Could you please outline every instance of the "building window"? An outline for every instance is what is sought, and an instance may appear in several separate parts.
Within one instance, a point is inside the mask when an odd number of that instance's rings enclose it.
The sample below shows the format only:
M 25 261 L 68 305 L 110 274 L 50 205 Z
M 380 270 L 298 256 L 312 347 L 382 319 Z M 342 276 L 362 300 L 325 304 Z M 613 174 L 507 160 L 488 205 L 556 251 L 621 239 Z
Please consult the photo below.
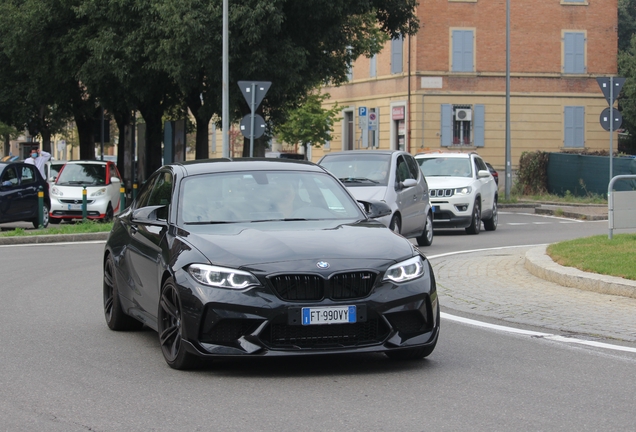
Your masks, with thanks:
M 563 32 L 563 72 L 567 74 L 581 74 L 586 72 L 585 56 L 586 48 L 586 38 L 584 32 Z
M 403 73 L 403 38 L 401 35 L 396 39 L 392 39 L 391 44 L 391 74 Z
M 452 38 L 452 45 L 451 72 L 474 72 L 474 30 L 452 30 L 451 36 Z
M 377 54 L 375 54 L 369 59 L 370 63 L 370 67 L 369 76 L 372 77 L 376 77 L 377 75 Z
M 585 143 L 584 131 L 585 119 L 585 110 L 583 106 L 566 106 L 564 109 L 564 147 L 569 148 L 583 148 Z
M 588 5 L 588 0 L 561 0 L 561 4 L 564 5 Z
M 349 63 L 346 75 L 349 82 L 353 81 L 353 64 L 351 63 Z M 347 47 L 347 52 L 350 59 L 352 49 L 351 45 Z
M 483 104 L 469 105 L 455 105 L 445 104 L 441 106 L 441 147 L 462 146 L 484 147 L 485 143 L 485 108 Z

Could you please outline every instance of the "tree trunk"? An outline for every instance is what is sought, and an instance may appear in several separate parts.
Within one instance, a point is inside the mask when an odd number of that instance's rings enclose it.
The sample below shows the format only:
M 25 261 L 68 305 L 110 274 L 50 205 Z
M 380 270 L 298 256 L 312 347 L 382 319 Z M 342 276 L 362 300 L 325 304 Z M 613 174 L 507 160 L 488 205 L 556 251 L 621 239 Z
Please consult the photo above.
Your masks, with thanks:
M 145 140 L 145 167 L 140 167 L 143 171 L 139 173 L 139 180 L 143 183 L 151 174 L 162 166 L 162 156 L 161 145 L 163 138 L 163 126 L 162 122 L 163 110 L 161 103 L 148 103 L 138 107 L 146 123 Z M 140 161 L 143 158 L 139 157 Z
M 95 119 L 91 117 L 79 115 L 74 115 L 75 121 L 78 130 L 79 140 L 79 160 L 95 160 L 94 128 Z
M 132 143 L 132 131 L 131 127 L 132 123 L 132 114 L 131 110 L 126 109 L 118 111 L 114 111 L 113 115 L 118 128 L 119 133 L 118 148 L 117 165 L 121 175 L 123 176 L 124 182 L 129 191 L 132 187 L 133 173 L 134 165 L 133 161 L 134 159 Z
M 196 119 L 196 130 L 195 159 L 209 159 L 209 136 L 208 138 L 209 125 L 212 115 L 204 107 L 201 101 L 199 91 L 192 93 L 186 97 L 186 102 L 188 107 Z
M 10 152 L 10 135 L 8 134 L 4 134 L 3 137 L 4 145 L 3 156 L 9 156 Z

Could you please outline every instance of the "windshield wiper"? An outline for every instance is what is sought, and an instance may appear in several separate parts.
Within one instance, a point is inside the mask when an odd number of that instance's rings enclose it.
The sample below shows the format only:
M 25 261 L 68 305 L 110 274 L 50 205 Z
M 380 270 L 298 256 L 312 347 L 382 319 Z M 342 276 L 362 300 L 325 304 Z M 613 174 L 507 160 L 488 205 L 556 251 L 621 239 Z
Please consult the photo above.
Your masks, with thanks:
M 250 221 L 250 223 L 265 222 L 273 222 L 286 221 L 284 222 L 291 221 L 307 221 L 311 219 L 301 218 L 280 218 L 278 219 L 270 219 L 256 220 Z
M 82 185 L 86 183 L 83 181 L 66 181 L 68 182 L 62 182 L 58 184 L 60 185 Z
M 238 223 L 235 221 L 216 221 L 213 220 L 209 221 L 204 221 L 188 222 L 184 222 L 184 224 L 189 225 L 206 225 L 211 224 L 209 225 L 216 224 L 225 224 Z
M 358 177 L 354 178 L 350 177 L 348 178 L 339 178 L 340 181 L 344 183 L 355 183 L 370 182 L 376 184 L 380 182 L 363 177 Z

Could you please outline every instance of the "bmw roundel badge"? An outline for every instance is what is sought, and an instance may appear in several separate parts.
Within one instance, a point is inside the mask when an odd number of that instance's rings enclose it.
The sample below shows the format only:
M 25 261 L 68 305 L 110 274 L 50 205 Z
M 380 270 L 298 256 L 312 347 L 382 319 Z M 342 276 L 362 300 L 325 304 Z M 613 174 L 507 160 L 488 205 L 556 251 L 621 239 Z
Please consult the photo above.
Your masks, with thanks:
M 330 264 L 328 262 L 324 261 L 320 261 L 316 264 L 318 268 L 322 269 L 326 269 L 330 267 Z

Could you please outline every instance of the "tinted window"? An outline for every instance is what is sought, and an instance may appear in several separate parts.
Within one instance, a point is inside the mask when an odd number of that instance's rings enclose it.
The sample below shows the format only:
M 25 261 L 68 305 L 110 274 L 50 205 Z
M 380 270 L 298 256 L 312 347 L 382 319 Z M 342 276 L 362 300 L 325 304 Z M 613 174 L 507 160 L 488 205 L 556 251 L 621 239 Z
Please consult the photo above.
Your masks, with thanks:
M 414 178 L 412 174 L 404 157 L 400 155 L 397 159 L 396 172 L 396 181 L 401 182 L 405 180 L 410 178 Z
M 168 207 L 171 202 L 172 186 L 172 176 L 170 172 L 165 172 L 159 174 L 153 186 L 148 202 L 147 206 L 163 205 L 167 207 L 158 211 L 158 217 L 161 219 L 167 219 L 168 213 Z
M 135 208 L 139 208 L 147 206 L 151 195 L 152 190 L 152 186 L 157 178 L 152 176 L 148 181 L 143 184 L 138 193 L 136 201 Z
M 404 155 L 405 159 L 408 165 L 409 170 L 411 175 L 411 178 L 416 179 L 418 179 L 420 171 L 419 167 L 417 163 L 414 158 L 410 155 Z
M 477 171 L 482 170 L 490 171 L 488 169 L 488 168 L 484 162 L 481 158 L 475 157 L 475 163 L 477 167 Z

